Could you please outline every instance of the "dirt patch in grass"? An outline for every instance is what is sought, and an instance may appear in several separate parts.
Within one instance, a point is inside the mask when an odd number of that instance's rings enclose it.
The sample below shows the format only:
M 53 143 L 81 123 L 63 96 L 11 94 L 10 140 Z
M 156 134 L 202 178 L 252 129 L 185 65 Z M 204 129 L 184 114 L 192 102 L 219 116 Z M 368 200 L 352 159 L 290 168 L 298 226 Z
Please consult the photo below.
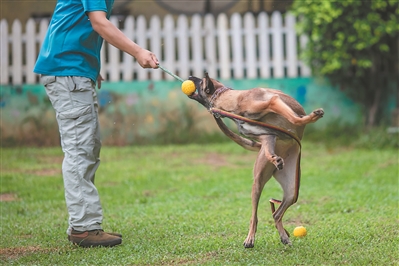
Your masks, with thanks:
M 383 163 L 379 164 L 378 167 L 379 168 L 386 168 L 392 165 L 396 165 L 397 163 L 397 157 L 396 159 L 394 158 L 389 160 L 388 160 Z
M 194 259 L 190 258 L 179 258 L 171 260 L 166 261 L 162 261 L 158 263 L 154 264 L 155 265 L 189 265 L 193 264 L 200 265 L 207 263 L 218 258 L 220 256 L 219 255 L 218 251 L 213 251 L 205 253 L 203 257 Z
M 38 159 L 40 164 L 46 165 L 51 164 L 55 164 L 58 166 L 54 167 L 48 167 L 41 169 L 29 171 L 27 172 L 34 175 L 43 176 L 54 176 L 61 175 L 62 173 L 61 167 L 64 156 L 54 156 L 44 155 L 46 156 L 42 156 Z
M 205 164 L 215 167 L 221 167 L 230 165 L 227 161 L 225 157 L 227 156 L 217 153 L 207 153 L 206 156 L 198 160 L 198 163 Z
M 35 246 L 30 246 L 26 247 L 22 247 L 4 248 L 0 248 L 0 256 L 1 260 L 17 259 L 17 258 L 25 256 L 30 254 L 39 252 L 42 253 L 48 253 L 52 251 L 52 250 Z
M 247 154 L 237 155 L 230 155 L 218 153 L 208 153 L 207 155 L 202 158 L 201 158 L 196 162 L 203 164 L 209 165 L 215 168 L 224 167 L 229 167 L 231 168 L 240 167 L 244 165 L 252 166 L 256 158 L 256 154 L 257 153 L 245 155 Z
M 4 193 L 0 194 L 0 202 L 9 202 L 16 201 L 17 199 L 17 195 L 13 193 Z
M 39 176 L 57 176 L 62 174 L 61 165 L 59 168 L 55 169 L 43 169 L 30 171 L 27 173 Z
M 53 168 L 35 169 L 11 169 L 5 170 L 2 172 L 15 173 L 19 173 L 28 175 L 41 176 L 61 176 L 62 174 L 61 166 L 60 164 L 59 168 Z
M 45 155 L 44 155 L 41 155 L 38 159 L 39 163 L 50 164 L 57 164 L 61 165 L 64 158 L 64 156 Z
M 62 175 L 62 170 L 61 170 L 63 158 L 63 156 L 61 156 L 41 155 L 37 157 L 37 162 L 31 165 L 33 166 L 29 168 L 11 168 L 3 167 L 2 171 L 5 173 L 19 173 L 38 176 L 58 176 Z M 38 168 L 40 167 L 42 169 L 35 169 L 33 168 Z

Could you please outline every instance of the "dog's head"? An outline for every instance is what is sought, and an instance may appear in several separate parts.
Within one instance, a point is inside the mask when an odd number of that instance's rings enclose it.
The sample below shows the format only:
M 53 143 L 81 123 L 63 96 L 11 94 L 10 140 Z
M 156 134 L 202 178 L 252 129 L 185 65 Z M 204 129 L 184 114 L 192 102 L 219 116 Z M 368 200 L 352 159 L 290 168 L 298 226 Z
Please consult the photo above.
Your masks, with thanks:
M 205 77 L 201 79 L 196 77 L 190 76 L 189 79 L 190 80 L 194 82 L 196 90 L 192 95 L 188 96 L 190 98 L 197 101 L 198 102 L 208 109 L 211 107 L 211 99 L 212 95 L 220 88 L 225 86 L 224 85 L 218 81 L 209 77 L 208 73 L 205 73 Z

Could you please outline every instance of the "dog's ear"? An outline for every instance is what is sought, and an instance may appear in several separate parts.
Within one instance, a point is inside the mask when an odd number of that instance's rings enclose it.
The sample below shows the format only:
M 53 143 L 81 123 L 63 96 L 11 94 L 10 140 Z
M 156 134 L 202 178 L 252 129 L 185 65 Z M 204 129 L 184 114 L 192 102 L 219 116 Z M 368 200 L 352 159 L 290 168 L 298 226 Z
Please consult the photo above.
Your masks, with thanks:
M 206 81 L 206 85 L 205 92 L 208 94 L 213 94 L 215 90 L 215 89 L 214 85 L 212 81 L 209 77 L 208 72 L 206 72 L 205 75 Z

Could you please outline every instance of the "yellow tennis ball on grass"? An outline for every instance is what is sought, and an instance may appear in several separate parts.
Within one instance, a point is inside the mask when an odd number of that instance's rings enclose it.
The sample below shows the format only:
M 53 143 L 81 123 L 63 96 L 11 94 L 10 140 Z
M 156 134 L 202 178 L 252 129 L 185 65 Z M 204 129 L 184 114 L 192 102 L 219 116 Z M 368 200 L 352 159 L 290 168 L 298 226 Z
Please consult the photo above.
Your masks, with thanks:
M 188 96 L 192 95 L 195 92 L 196 88 L 194 82 L 190 80 L 185 80 L 182 84 L 181 88 L 184 94 L 186 94 Z
M 293 235 L 296 237 L 302 237 L 306 236 L 307 232 L 306 228 L 302 226 L 299 226 L 295 228 L 293 232 Z

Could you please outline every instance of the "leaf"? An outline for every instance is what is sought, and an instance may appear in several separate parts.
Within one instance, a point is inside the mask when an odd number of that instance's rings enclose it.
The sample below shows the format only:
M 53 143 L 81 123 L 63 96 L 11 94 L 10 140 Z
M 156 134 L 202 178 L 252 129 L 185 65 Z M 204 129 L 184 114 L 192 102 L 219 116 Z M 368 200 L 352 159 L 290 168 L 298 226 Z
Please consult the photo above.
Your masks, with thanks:
M 390 50 L 388 45 L 386 44 L 380 44 L 379 46 L 379 50 L 383 52 L 389 52 L 389 50 Z

